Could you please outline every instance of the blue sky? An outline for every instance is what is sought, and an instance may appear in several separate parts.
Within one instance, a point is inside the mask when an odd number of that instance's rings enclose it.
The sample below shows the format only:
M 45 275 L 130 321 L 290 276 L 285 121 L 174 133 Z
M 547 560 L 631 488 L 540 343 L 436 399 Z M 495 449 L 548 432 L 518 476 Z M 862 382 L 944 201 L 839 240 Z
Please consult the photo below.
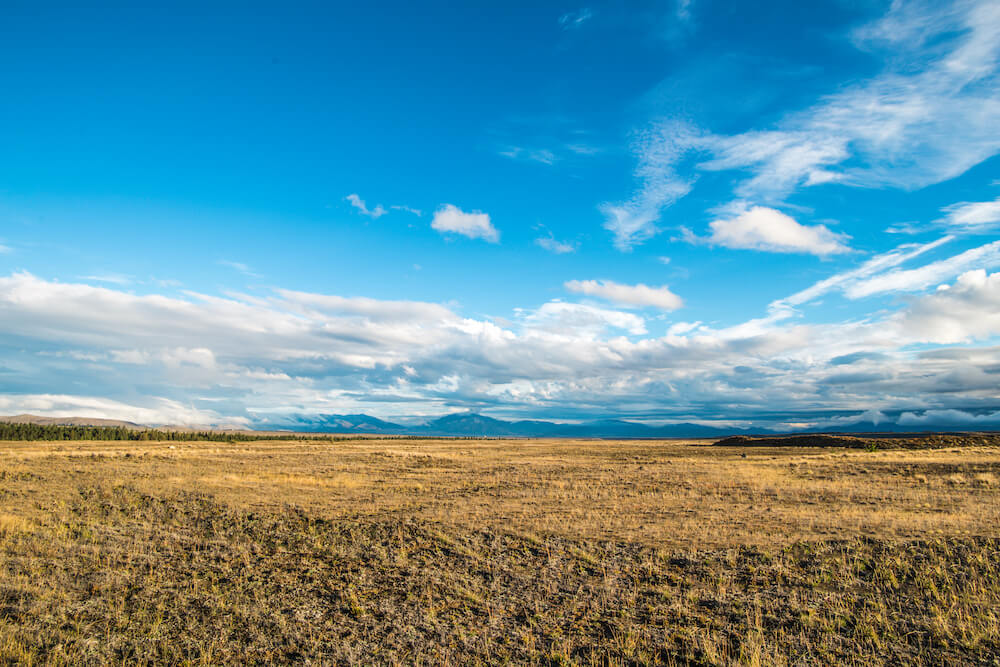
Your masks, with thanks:
M 841 419 L 977 421 L 1000 410 L 1000 235 L 1000 8 L 993 2 L 730 3 L 682 0 L 652 3 L 468 3 L 394 3 L 172 4 L 167 8 L 5 3 L 0 36 L 0 413 L 85 414 L 159 423 L 259 423 L 293 413 L 354 413 L 405 419 L 469 409 L 497 416 L 571 420 L 615 416 L 645 420 L 824 426 Z

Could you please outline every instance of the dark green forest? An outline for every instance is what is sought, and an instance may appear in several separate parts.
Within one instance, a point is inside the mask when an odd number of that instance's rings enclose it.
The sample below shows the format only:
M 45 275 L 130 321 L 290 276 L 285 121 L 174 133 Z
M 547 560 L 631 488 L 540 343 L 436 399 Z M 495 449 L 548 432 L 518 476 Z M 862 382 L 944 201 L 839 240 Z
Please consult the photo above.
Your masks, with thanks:
M 193 431 L 170 431 L 155 429 L 133 429 L 117 426 L 109 427 L 83 426 L 45 425 L 25 423 L 0 422 L 0 440 L 23 441 L 63 441 L 84 440 L 107 441 L 189 441 L 244 442 L 266 440 L 319 440 L 334 441 L 356 439 L 356 436 L 312 436 L 263 434 L 257 435 L 237 432 Z

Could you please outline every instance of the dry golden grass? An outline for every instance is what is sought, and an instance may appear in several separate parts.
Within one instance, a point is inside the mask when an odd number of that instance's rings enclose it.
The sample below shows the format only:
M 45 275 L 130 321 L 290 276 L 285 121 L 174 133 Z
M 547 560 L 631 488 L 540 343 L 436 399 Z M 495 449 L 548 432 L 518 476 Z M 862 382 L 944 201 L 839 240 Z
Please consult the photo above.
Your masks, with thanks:
M 626 540 L 674 548 L 700 548 L 849 537 L 919 538 L 931 535 L 994 535 L 1000 518 L 1000 447 L 878 451 L 774 448 L 764 449 L 716 448 L 701 442 L 518 440 L 441 440 L 411 441 L 366 439 L 346 442 L 173 443 L 0 443 L 0 476 L 27 476 L 9 489 L 32 488 L 32 498 L 64 499 L 81 486 L 127 484 L 146 492 L 199 491 L 237 508 L 275 509 L 291 503 L 323 518 L 392 514 L 474 529 L 488 528 L 573 538 Z M 15 495 L 2 500 L 16 508 Z
M 990 663 L 1000 651 L 1000 546 L 1000 447 L 865 452 L 857 449 L 721 448 L 694 441 L 364 440 L 340 442 L 167 443 L 141 442 L 0 442 L 0 663 L 243 663 L 248 662 L 393 663 L 754 664 L 845 661 L 859 663 Z

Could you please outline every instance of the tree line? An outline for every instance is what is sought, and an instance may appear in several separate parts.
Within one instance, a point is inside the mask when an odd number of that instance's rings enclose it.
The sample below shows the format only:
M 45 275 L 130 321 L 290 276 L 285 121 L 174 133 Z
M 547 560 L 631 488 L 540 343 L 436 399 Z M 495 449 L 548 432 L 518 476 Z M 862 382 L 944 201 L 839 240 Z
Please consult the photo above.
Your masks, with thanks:
M 357 439 L 355 435 L 338 436 L 326 435 L 320 436 L 251 434 L 235 432 L 203 431 L 180 431 L 152 429 L 132 429 L 119 426 L 91 426 L 49 425 L 26 423 L 0 422 L 0 440 L 25 441 L 61 441 L 84 440 L 107 441 L 187 441 L 244 442 L 266 440 L 326 440 L 331 441 Z

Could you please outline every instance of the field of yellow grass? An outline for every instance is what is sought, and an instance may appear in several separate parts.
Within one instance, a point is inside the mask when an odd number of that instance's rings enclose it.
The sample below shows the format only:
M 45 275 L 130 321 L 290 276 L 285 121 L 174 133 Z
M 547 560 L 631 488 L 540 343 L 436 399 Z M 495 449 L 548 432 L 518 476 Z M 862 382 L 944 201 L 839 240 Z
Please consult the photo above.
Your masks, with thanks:
M 344 441 L 0 443 L 0 660 L 10 664 L 153 663 L 482 664 L 760 664 L 808 662 L 1000 664 L 1000 447 L 984 446 L 872 451 L 833 448 L 717 447 L 699 441 L 417 440 L 371 438 Z

